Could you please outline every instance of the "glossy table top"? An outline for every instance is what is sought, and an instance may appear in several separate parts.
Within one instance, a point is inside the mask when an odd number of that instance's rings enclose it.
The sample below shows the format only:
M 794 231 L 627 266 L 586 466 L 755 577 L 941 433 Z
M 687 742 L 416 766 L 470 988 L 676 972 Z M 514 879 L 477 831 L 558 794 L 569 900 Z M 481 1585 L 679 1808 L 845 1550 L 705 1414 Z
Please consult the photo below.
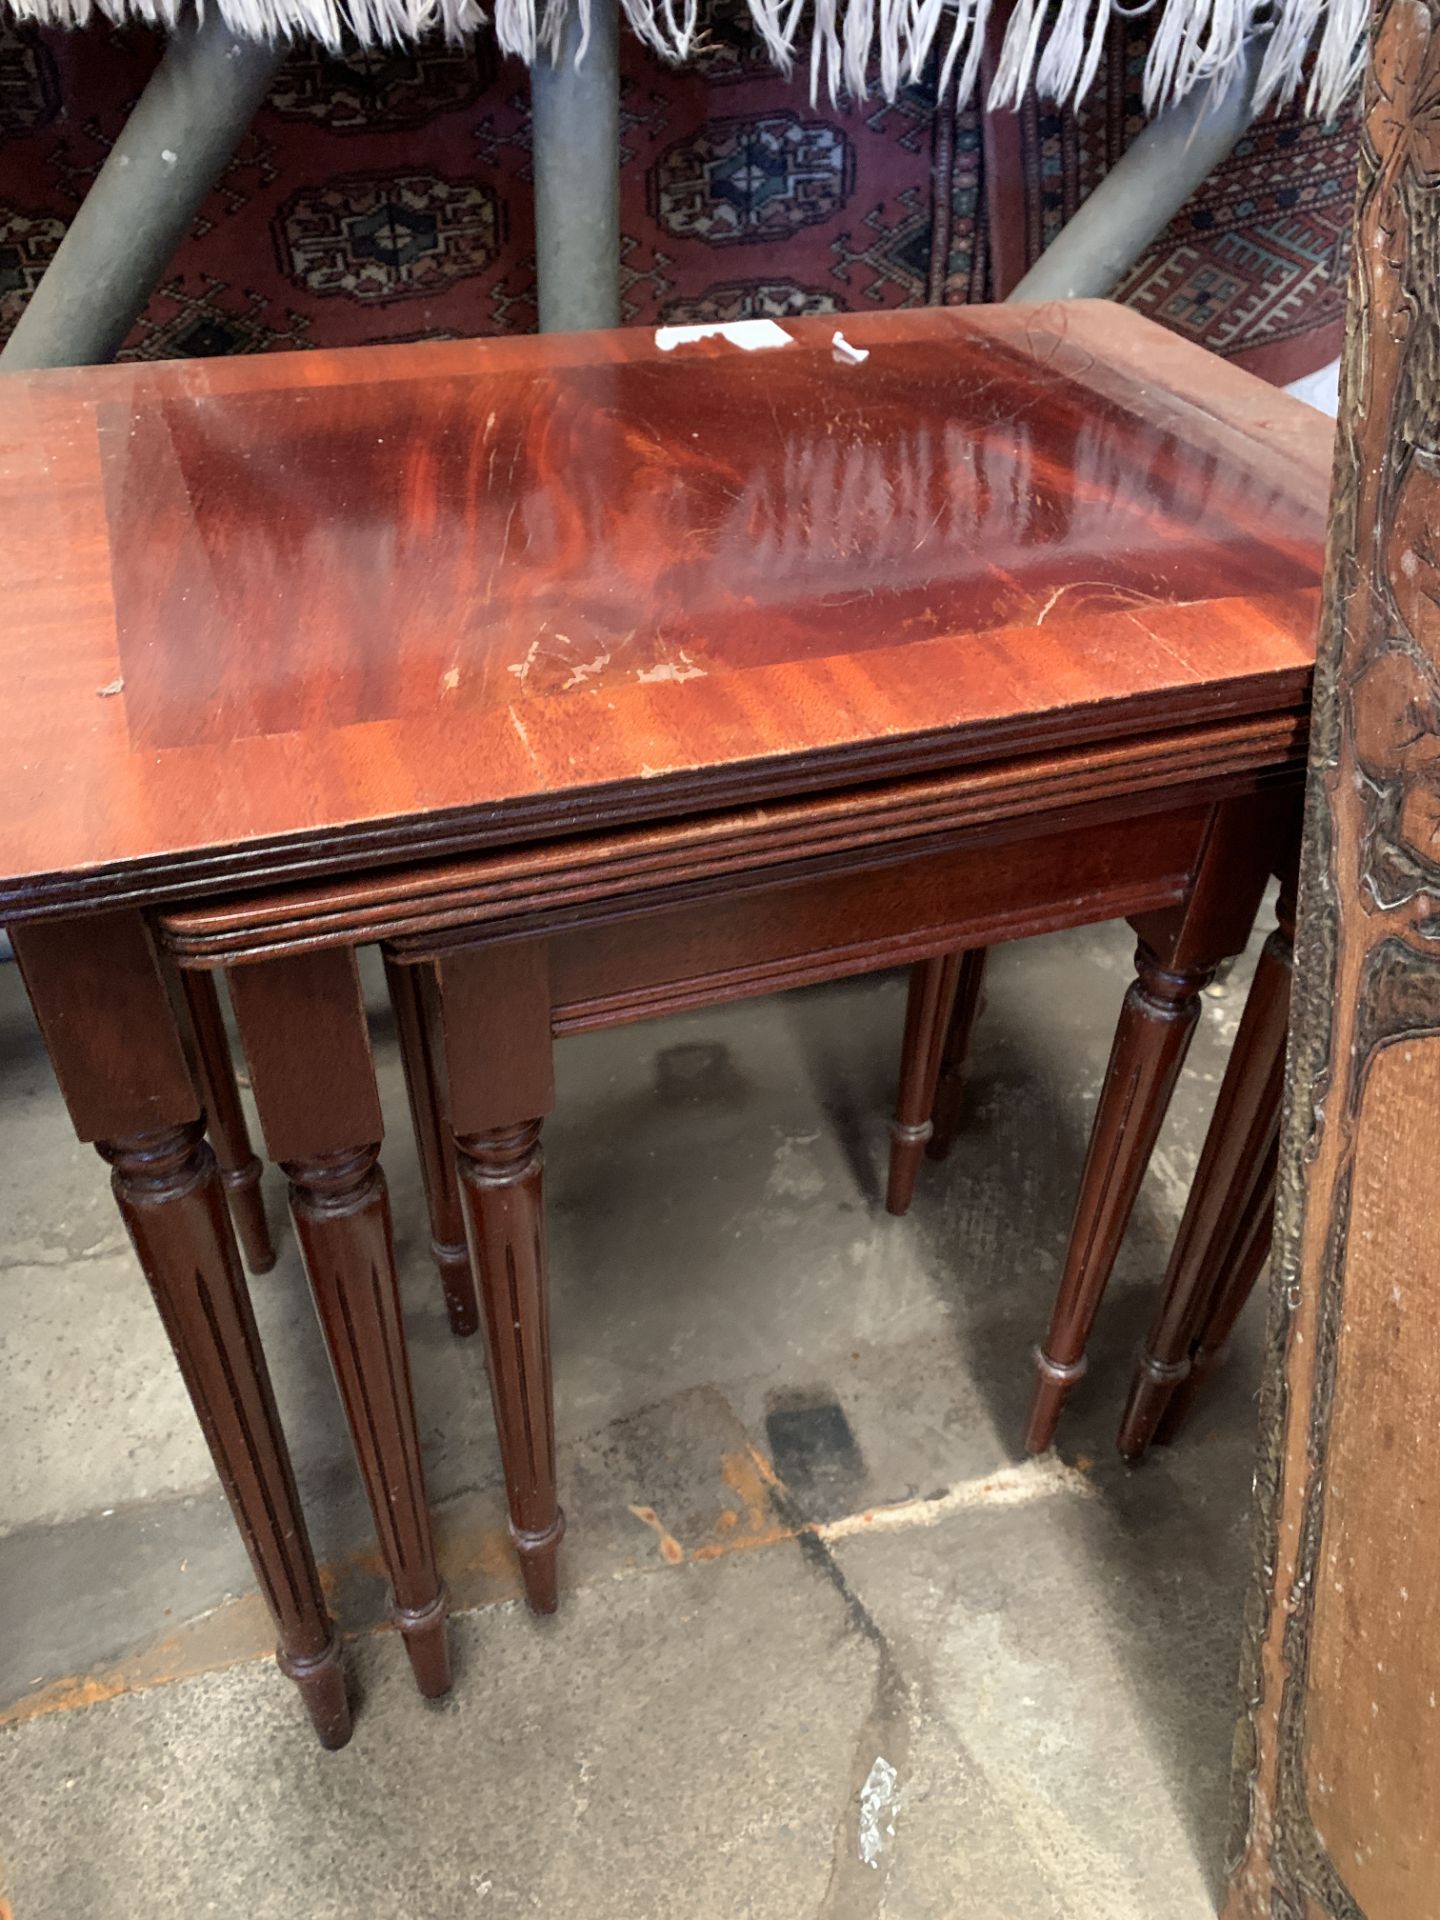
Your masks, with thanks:
M 1120 308 L 1079 304 L 844 316 L 844 334 L 867 358 L 836 356 L 833 320 L 786 322 L 789 344 L 752 352 L 721 338 L 660 351 L 650 330 L 95 369 L 0 378 L 0 766 L 0 916 L 122 889 L 212 888 L 742 800 L 757 795 L 1302 704 L 1312 658 L 1330 423 Z

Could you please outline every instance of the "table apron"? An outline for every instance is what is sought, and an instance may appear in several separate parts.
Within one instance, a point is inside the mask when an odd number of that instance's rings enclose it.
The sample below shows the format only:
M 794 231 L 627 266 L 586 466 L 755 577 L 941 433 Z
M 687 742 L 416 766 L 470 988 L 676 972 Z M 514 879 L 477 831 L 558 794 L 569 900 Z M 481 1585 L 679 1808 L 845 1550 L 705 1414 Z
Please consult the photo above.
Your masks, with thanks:
M 1152 911 L 1185 899 L 1213 811 L 1200 806 L 1116 823 L 1099 836 L 1086 824 L 1024 842 L 951 846 L 913 854 L 881 866 L 794 879 L 679 905 L 653 906 L 586 926 L 529 931 L 548 951 L 553 1029 L 557 1034 L 587 1030 L 877 969 L 966 948 Z M 493 929 L 406 942 L 403 957 L 418 961 L 496 941 Z

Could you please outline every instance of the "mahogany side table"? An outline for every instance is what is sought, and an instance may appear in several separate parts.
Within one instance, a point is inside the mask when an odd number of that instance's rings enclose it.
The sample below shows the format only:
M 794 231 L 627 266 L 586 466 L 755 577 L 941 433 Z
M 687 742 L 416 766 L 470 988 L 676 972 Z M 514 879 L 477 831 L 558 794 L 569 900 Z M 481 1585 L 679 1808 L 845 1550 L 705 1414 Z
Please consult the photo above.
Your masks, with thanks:
M 76 1128 L 116 1166 L 117 1191 L 276 1618 L 286 1668 L 331 1704 L 321 1723 L 340 1738 L 335 1654 L 155 938 L 188 969 L 228 967 L 269 1152 L 287 1167 L 298 1229 L 418 1676 L 443 1684 L 443 1620 L 399 1317 L 374 1084 L 353 948 L 381 939 L 397 966 L 438 965 L 449 1094 L 471 1250 L 477 1256 L 514 1531 L 534 1605 L 553 1605 L 558 1534 L 539 1152 L 553 1034 L 1128 913 L 1147 944 L 1130 1103 L 1163 1103 L 1173 1029 L 1210 966 L 1242 943 L 1302 766 L 1324 503 L 1323 454 L 1304 409 L 1119 308 L 1085 304 L 847 317 L 848 356 L 822 321 L 665 351 L 649 332 L 455 343 L 11 376 L 0 413 L 0 652 L 10 694 L 0 714 L 0 898 Z

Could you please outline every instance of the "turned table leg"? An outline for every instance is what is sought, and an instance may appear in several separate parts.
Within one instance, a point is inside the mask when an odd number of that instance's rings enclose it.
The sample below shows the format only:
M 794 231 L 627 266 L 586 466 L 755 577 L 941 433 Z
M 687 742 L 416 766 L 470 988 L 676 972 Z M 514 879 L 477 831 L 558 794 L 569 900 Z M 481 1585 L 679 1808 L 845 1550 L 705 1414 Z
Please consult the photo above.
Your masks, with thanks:
M 277 1662 L 299 1689 L 322 1744 L 337 1749 L 350 1739 L 351 1723 L 337 1638 L 322 1593 L 221 1185 L 161 967 L 144 923 L 136 913 L 107 913 L 76 921 L 11 929 L 15 950 L 76 1131 L 110 1162 L 116 1198 L 172 1346 L 277 1631 Z
M 932 1130 L 926 1149 L 927 1157 L 937 1161 L 947 1158 L 962 1120 L 968 1059 L 974 1027 L 981 1008 L 988 950 L 980 947 L 962 954 L 959 979 L 942 1051 L 931 1115 Z
M 1137 978 L 1126 994 L 1090 1138 L 1064 1267 L 1045 1342 L 1035 1350 L 1037 1381 L 1024 1443 L 1030 1453 L 1042 1452 L 1050 1445 L 1069 1391 L 1086 1371 L 1085 1346 L 1199 1014 L 1199 996 L 1213 969 L 1168 971 L 1142 943 L 1136 955 Z
M 891 1141 L 886 1202 L 889 1213 L 902 1216 L 911 1206 L 922 1154 L 933 1132 L 931 1117 L 942 1055 L 965 956 L 955 952 L 916 964 L 911 970 L 902 1051 L 900 1082 L 895 1115 L 890 1124 Z
M 1036 1382 L 1025 1437 L 1026 1450 L 1039 1454 L 1051 1444 L 1066 1398 L 1085 1371 L 1088 1338 L 1199 1014 L 1201 991 L 1222 961 L 1243 949 L 1294 807 L 1289 795 L 1266 801 L 1252 796 L 1213 807 L 1186 897 L 1177 906 L 1135 917 L 1137 977 L 1125 997 L 1088 1147 L 1066 1258 L 1045 1341 L 1035 1349 Z
M 1279 1139 L 1277 1131 L 1226 1253 L 1226 1265 L 1207 1317 L 1195 1341 L 1184 1377 L 1172 1388 L 1151 1436 L 1156 1443 L 1168 1444 L 1176 1437 L 1198 1395 L 1225 1358 L 1231 1332 L 1255 1285 L 1269 1255 L 1273 1235 Z
M 191 971 L 180 975 L 195 1042 L 194 1070 L 207 1115 L 208 1129 L 240 1244 L 251 1273 L 262 1274 L 274 1268 L 276 1255 L 265 1211 L 262 1188 L 262 1163 L 253 1153 L 213 974 Z
M 1239 1238 L 1254 1227 L 1252 1200 L 1278 1136 L 1293 961 L 1294 897 L 1287 889 L 1278 904 L 1278 926 L 1264 943 L 1167 1270 L 1160 1306 L 1139 1358 L 1119 1435 L 1118 1448 L 1127 1459 L 1139 1459 L 1154 1436 L 1172 1394 L 1191 1369 L 1191 1347 L 1234 1266 Z
M 438 1269 L 452 1331 L 462 1338 L 473 1334 L 479 1325 L 479 1309 L 469 1251 L 443 1083 L 443 1062 L 438 1031 L 438 996 L 433 963 L 402 964 L 386 953 L 385 969 L 398 1032 L 407 1093 L 430 1221 L 432 1253 Z
M 439 969 L 447 1070 L 463 1203 L 475 1271 L 479 1277 L 489 1375 L 507 1487 L 511 1534 L 518 1552 L 529 1606 L 539 1614 L 554 1611 L 558 1597 L 557 1557 L 565 1521 L 558 1503 L 540 1135 L 542 1120 L 554 1103 L 547 955 L 543 945 L 506 944 L 445 955 Z
M 445 1591 L 437 1569 L 395 1265 L 387 1189 L 378 1158 L 383 1128 L 354 953 L 330 950 L 271 959 L 233 970 L 231 990 L 268 1150 L 291 1179 L 291 1207 L 306 1269 L 392 1586 L 394 1622 L 402 1633 L 419 1689 L 434 1698 L 450 1688 Z

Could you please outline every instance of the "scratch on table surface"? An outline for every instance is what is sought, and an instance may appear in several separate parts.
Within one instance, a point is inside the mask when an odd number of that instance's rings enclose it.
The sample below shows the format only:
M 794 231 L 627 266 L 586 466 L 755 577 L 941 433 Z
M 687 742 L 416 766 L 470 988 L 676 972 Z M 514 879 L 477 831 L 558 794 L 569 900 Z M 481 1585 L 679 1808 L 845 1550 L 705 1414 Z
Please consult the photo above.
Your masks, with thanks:
M 511 663 L 506 670 L 515 676 L 523 686 L 539 654 L 541 645 L 540 638 L 533 640 L 523 660 L 518 663 Z
M 1111 604 L 1129 611 L 1145 606 L 1160 606 L 1170 604 L 1163 596 L 1147 593 L 1137 588 L 1125 588 L 1112 581 L 1098 580 L 1065 581 L 1055 588 L 1036 617 L 1034 624 L 1038 628 L 1064 595 L 1088 589 L 1111 596 Z
M 508 710 L 512 726 L 530 758 L 532 765 L 538 765 L 536 754 L 527 732 L 515 708 L 511 706 Z
M 599 654 L 592 661 L 578 664 L 574 667 L 570 676 L 562 685 L 562 691 L 568 690 L 601 673 L 610 660 L 611 654 L 607 651 Z
M 97 697 L 106 698 L 120 694 L 123 690 L 125 685 L 124 677 L 122 676 L 97 689 Z
M 945 509 L 942 505 L 915 543 L 914 550 L 919 551 L 939 524 L 944 514 Z
M 697 665 L 692 661 L 687 650 L 681 649 L 678 654 L 679 665 L 670 660 L 661 661 L 651 667 L 637 672 L 636 679 L 640 682 L 648 683 L 671 682 L 682 682 L 707 676 L 707 669 Z
M 1043 624 L 1045 619 L 1068 588 L 1068 584 L 1062 582 L 1052 593 L 1038 614 L 1034 623 L 1037 628 Z

